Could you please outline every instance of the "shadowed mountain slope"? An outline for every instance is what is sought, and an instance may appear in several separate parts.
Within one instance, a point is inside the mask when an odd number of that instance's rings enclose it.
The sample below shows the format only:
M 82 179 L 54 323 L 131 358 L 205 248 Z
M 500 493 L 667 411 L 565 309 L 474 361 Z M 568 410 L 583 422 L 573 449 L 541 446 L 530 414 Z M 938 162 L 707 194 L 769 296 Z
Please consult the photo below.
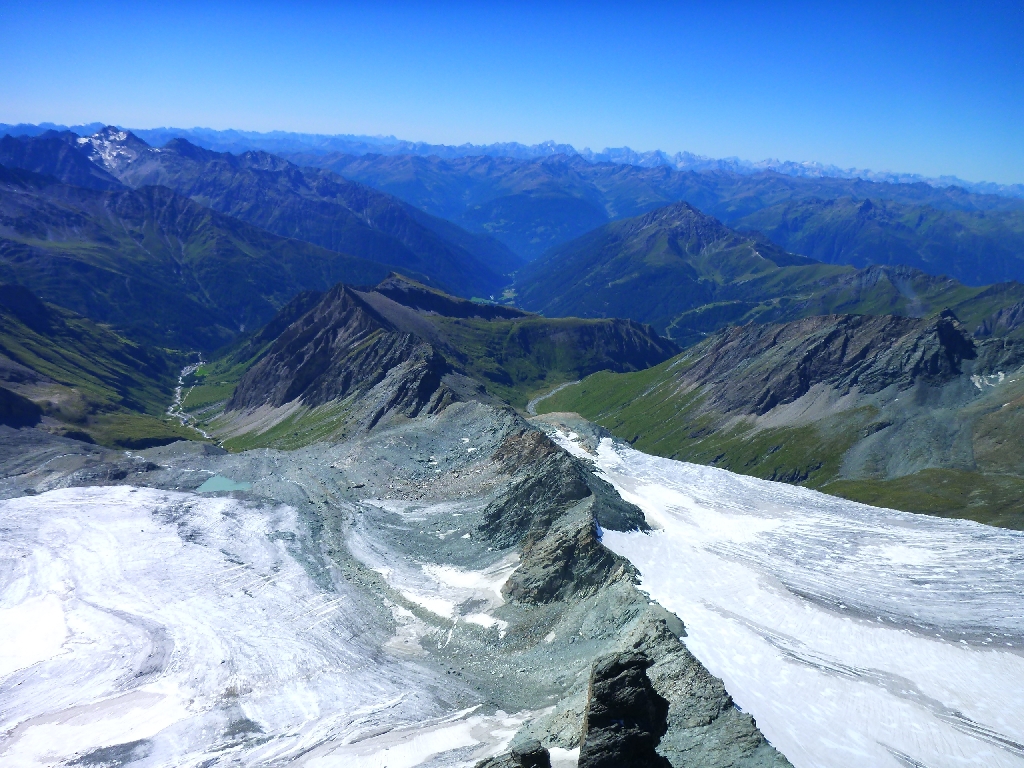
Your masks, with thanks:
M 134 189 L 152 185 L 165 186 L 208 207 L 280 235 L 305 241 L 321 247 L 388 264 L 428 277 L 439 285 L 468 296 L 485 296 L 495 293 L 507 282 L 501 275 L 517 264 L 516 259 L 505 247 L 483 235 L 463 231 L 449 222 L 441 221 L 394 198 L 321 169 L 301 168 L 266 152 L 248 152 L 238 155 L 208 151 L 179 138 L 156 150 L 131 133 L 109 127 L 92 136 L 80 138 L 68 133 L 56 137 L 9 139 L 9 143 L 22 144 L 21 152 L 7 152 L 14 165 L 20 156 L 66 151 L 60 147 L 60 139 L 81 157 Z M 62 180 L 75 184 L 77 179 L 58 175 Z
M 524 408 L 530 395 L 599 370 L 638 371 L 668 359 L 680 348 L 656 335 L 650 327 L 626 320 L 547 319 L 506 307 L 473 303 L 445 295 L 395 274 L 370 291 L 339 285 L 318 299 L 313 295 L 301 297 L 281 311 L 290 319 L 307 306 L 271 343 L 261 331 L 256 341 L 220 359 L 201 374 L 185 406 L 201 408 L 220 397 L 226 412 L 222 418 L 216 409 L 205 416 L 213 428 L 233 437 L 254 432 L 262 434 L 299 411 L 326 410 L 321 416 L 309 415 L 308 424 L 338 430 L 373 426 L 384 418 L 411 417 L 440 410 L 456 400 L 505 401 Z
M 0 139 L 0 165 L 52 176 L 70 185 L 102 190 L 122 189 L 126 186 L 100 165 L 92 161 L 79 144 L 79 137 L 71 132 L 48 131 L 38 137 L 17 139 L 7 135 Z
M 156 345 L 207 350 L 218 348 L 244 329 L 262 326 L 290 297 L 304 289 L 324 289 L 341 280 L 364 285 L 377 282 L 390 271 L 386 266 L 278 236 L 202 206 L 163 187 L 102 191 L 64 185 L 48 177 L 0 168 L 0 277 L 25 285 L 46 299 L 100 322 L 112 324 L 130 336 Z
M 800 178 L 772 172 L 741 174 L 724 171 L 678 171 L 665 167 L 643 167 L 611 163 L 590 163 L 579 157 L 556 156 L 531 160 L 489 157 L 441 158 L 436 157 L 320 154 L 288 155 L 296 162 L 326 168 L 395 195 L 432 214 L 443 217 L 474 231 L 488 232 L 530 260 L 609 221 L 633 216 L 682 200 L 734 227 L 749 226 L 743 219 L 769 207 L 807 200 L 832 201 L 842 199 L 887 201 L 904 206 L 927 207 L 932 224 L 926 231 L 894 232 L 914 253 L 931 254 L 927 269 L 935 274 L 951 274 L 972 285 L 1004 279 L 1024 279 L 1024 254 L 1016 247 L 1012 273 L 970 275 L 970 264 L 959 269 L 958 231 L 987 249 L 1006 249 L 990 222 L 962 216 L 945 217 L 945 212 L 1004 212 L 1006 229 L 1019 232 L 1024 221 L 1024 200 L 972 193 L 957 187 L 936 188 L 926 184 L 897 184 L 838 178 Z M 857 239 L 861 257 L 876 245 L 871 238 Z M 792 251 L 817 258 L 815 254 L 778 239 L 774 242 Z M 877 257 L 867 255 L 867 263 L 888 263 L 882 250 Z M 814 236 L 814 222 L 806 222 L 808 238 Z
M 914 206 L 891 201 L 840 199 L 831 200 L 816 199 L 783 203 L 763 209 L 733 222 L 733 227 L 759 231 L 787 250 L 808 256 L 825 263 L 847 264 L 861 268 L 876 264 L 909 266 L 933 274 L 946 274 L 969 286 L 1018 279 L 1024 274 L 1024 217 L 1013 211 L 944 211 L 928 206 Z
M 0 387 L 16 396 L 7 400 L 33 403 L 48 431 L 123 447 L 140 447 L 199 436 L 163 418 L 171 398 L 180 360 L 157 349 L 147 348 L 122 338 L 111 331 L 65 309 L 42 302 L 23 286 L 0 283 Z M 37 420 L 13 426 L 29 426 Z

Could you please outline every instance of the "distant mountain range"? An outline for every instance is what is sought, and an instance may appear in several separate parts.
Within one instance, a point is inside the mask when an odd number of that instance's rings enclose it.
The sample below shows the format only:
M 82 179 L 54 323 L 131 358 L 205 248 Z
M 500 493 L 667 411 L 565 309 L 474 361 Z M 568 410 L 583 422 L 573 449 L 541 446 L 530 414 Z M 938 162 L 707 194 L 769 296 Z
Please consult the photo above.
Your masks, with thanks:
M 322 167 L 396 196 L 425 211 L 475 232 L 487 233 L 530 260 L 608 222 L 637 215 L 682 200 L 736 229 L 759 230 L 785 249 L 832 264 L 912 265 L 936 275 L 947 274 L 972 285 L 1024 278 L 1024 199 L 972 193 L 957 187 L 936 188 L 923 183 L 897 184 L 841 178 L 799 178 L 769 171 L 752 175 L 720 171 L 679 171 L 664 167 L 598 164 L 565 155 L 531 160 L 485 157 L 443 159 L 438 157 L 318 154 L 288 154 L 295 164 Z
M 724 171 L 748 175 L 768 171 L 801 178 L 829 178 L 858 179 L 899 184 L 924 183 L 937 187 L 957 186 L 972 192 L 1024 198 L 1024 183 L 1012 184 L 967 181 L 954 176 L 927 177 L 918 174 L 840 167 L 813 161 L 798 162 L 769 159 L 755 162 L 734 157 L 713 158 L 688 152 L 670 153 L 660 150 L 638 152 L 628 147 L 606 148 L 597 152 L 587 148 L 581 150 L 567 144 L 550 141 L 532 145 L 510 142 L 481 145 L 472 144 L 448 145 L 400 140 L 393 136 L 373 136 L 338 134 L 311 134 L 279 131 L 265 132 L 196 128 L 127 129 L 151 145 L 160 146 L 176 138 L 183 138 L 196 145 L 212 150 L 239 153 L 251 150 L 260 150 L 276 153 L 301 152 L 349 154 L 359 156 L 367 154 L 433 156 L 447 159 L 475 156 L 486 156 L 528 160 L 558 155 L 577 156 L 591 163 L 623 164 L 649 168 L 664 167 L 689 171 Z M 31 124 L 0 124 L 0 137 L 4 134 L 34 136 L 49 130 L 70 130 L 81 135 L 90 135 L 106 127 L 102 123 L 68 126 L 49 123 Z
M 0 205 L 8 215 L 0 227 L 1 270 L 43 296 L 93 318 L 139 332 L 149 342 L 206 349 L 225 343 L 238 331 L 260 325 L 299 290 L 327 288 L 339 281 L 374 284 L 394 269 L 466 297 L 497 294 L 509 280 L 502 275 L 523 263 L 510 250 L 486 234 L 473 234 L 378 191 L 323 170 L 299 167 L 263 151 L 234 155 L 205 150 L 179 138 L 156 150 L 129 132 L 107 127 L 90 136 L 52 130 L 34 137 L 0 138 L 0 181 Z M 56 265 L 70 259 L 80 266 L 58 276 Z M 200 303 L 170 309 L 188 297 Z
M 111 324 L 132 339 L 160 347 L 211 350 L 223 346 L 244 330 L 258 328 L 299 291 L 311 288 L 325 289 L 342 279 L 361 284 L 379 281 L 390 271 L 388 266 L 279 236 L 203 206 L 164 187 L 112 190 L 97 190 L 63 184 L 48 176 L 0 167 L 0 280 L 23 285 L 45 300 L 65 307 L 97 322 Z
M 669 164 L 593 162 L 563 146 L 542 157 L 400 155 L 209 149 L 188 138 L 83 126 L 0 138 L 0 421 L 127 449 L 209 434 L 232 449 L 297 447 L 440 413 L 457 401 L 576 410 L 647 450 L 813 487 L 863 501 L 1020 526 L 1019 404 L 1024 401 L 1024 199 L 931 185 L 717 168 L 678 170 Z M 210 363 L 178 373 L 199 351 Z

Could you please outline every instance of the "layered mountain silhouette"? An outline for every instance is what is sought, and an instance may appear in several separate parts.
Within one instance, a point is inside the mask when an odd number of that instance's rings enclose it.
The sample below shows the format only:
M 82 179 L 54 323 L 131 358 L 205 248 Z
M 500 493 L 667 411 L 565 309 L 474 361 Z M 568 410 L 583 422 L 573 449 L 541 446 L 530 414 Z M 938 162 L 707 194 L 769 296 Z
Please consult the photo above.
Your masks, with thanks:
M 691 343 L 724 326 L 754 321 L 773 322 L 835 312 L 921 316 L 949 307 L 970 324 L 978 324 L 994 310 L 1016 303 L 1024 290 L 1018 282 L 972 289 L 946 277 L 935 277 L 907 267 L 872 267 L 858 271 L 851 267 L 827 265 L 785 251 L 761 235 L 737 232 L 683 202 L 636 217 L 608 224 L 532 262 L 517 275 L 516 288 L 521 306 L 550 315 L 574 315 L 584 317 L 628 317 L 651 324 L 659 331 L 683 343 Z
M 651 328 L 628 320 L 547 319 L 506 307 L 474 303 L 446 295 L 400 275 L 392 275 L 370 290 L 340 284 L 323 294 L 302 294 L 259 334 L 257 343 L 232 351 L 218 367 L 225 371 L 248 357 L 245 370 L 224 407 L 226 414 L 213 426 L 236 438 L 245 431 L 265 432 L 294 414 L 294 407 L 314 409 L 335 404 L 343 410 L 330 413 L 348 428 L 355 424 L 371 429 L 383 419 L 408 418 L 438 412 L 453 402 L 472 400 L 495 402 L 504 400 L 524 407 L 528 393 L 601 370 L 640 371 L 667 359 L 680 350 L 671 342 L 656 335 Z M 272 328 L 279 334 L 271 340 L 265 330 Z M 250 413 L 264 411 L 254 422 Z
M 310 152 L 288 156 L 297 162 L 322 167 L 396 195 L 424 210 L 475 231 L 489 233 L 526 258 L 534 258 L 610 221 L 630 217 L 682 200 L 735 228 L 759 229 L 785 249 L 827 262 L 860 266 L 876 264 L 910 264 L 936 275 L 948 274 L 970 285 L 1013 279 L 1024 280 L 1024 199 L 968 192 L 957 186 L 935 187 L 925 183 L 899 184 L 840 178 L 800 178 L 776 172 L 736 173 L 725 170 L 685 171 L 608 162 L 591 163 L 578 156 L 559 155 L 528 160 L 499 157 L 441 157 L 321 154 Z M 876 218 L 871 229 L 857 226 L 856 212 L 839 222 L 838 211 L 851 205 L 886 202 L 891 218 Z M 830 206 L 827 218 L 795 213 L 805 201 L 809 205 Z
M 454 292 L 468 296 L 486 296 L 495 293 L 507 282 L 501 274 L 517 261 L 504 247 L 486 236 L 471 234 L 426 214 L 393 197 L 320 169 L 302 168 L 266 152 L 249 152 L 239 155 L 210 152 L 179 138 L 157 150 L 129 132 L 109 127 L 89 137 L 78 137 L 71 133 L 50 133 L 37 137 L 6 138 L 0 150 L 0 164 L 50 174 L 67 183 L 109 190 L 111 177 L 130 187 L 163 186 L 213 209 L 256 225 L 273 233 L 423 275 Z M 106 173 L 89 176 L 82 170 L 88 163 Z
M 182 349 L 212 350 L 232 340 L 239 333 L 260 327 L 284 304 L 302 289 L 326 288 L 341 280 L 359 284 L 377 283 L 391 267 L 282 237 L 219 213 L 165 187 L 152 186 L 104 191 L 62 184 L 52 177 L 0 168 L 0 278 L 26 286 L 41 297 L 97 321 L 110 324 L 142 342 Z

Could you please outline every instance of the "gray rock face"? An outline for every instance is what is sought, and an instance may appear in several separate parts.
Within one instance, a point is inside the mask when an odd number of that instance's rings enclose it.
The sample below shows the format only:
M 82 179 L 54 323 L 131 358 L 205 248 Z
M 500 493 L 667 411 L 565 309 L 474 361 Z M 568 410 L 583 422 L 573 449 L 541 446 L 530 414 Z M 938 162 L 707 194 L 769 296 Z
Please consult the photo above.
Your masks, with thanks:
M 425 409 L 429 413 L 437 412 L 454 398 L 442 389 L 442 379 L 449 369 L 446 360 L 427 343 L 413 334 L 400 331 L 347 286 L 339 285 L 330 291 L 315 307 L 286 329 L 277 339 L 268 354 L 245 374 L 228 405 L 229 411 L 268 405 L 279 406 L 300 398 L 308 405 L 314 406 L 369 390 L 383 381 L 391 370 L 404 366 L 404 372 L 382 403 L 384 411 L 399 411 L 412 418 Z
M 42 409 L 35 403 L 22 396 L 3 387 L 0 387 L 0 424 L 17 428 L 20 427 L 33 426 L 41 421 Z
M 226 407 L 227 412 L 250 412 L 265 406 L 276 408 L 296 401 L 308 409 L 334 402 L 345 411 L 344 422 L 367 430 L 397 418 L 437 414 L 451 403 L 461 401 L 498 402 L 488 388 L 493 385 L 502 398 L 508 395 L 507 388 L 523 387 L 522 373 L 541 387 L 552 357 L 567 360 L 568 369 L 558 375 L 585 375 L 601 369 L 636 370 L 661 362 L 679 350 L 674 345 L 637 324 L 615 320 L 559 322 L 546 320 L 504 307 L 482 305 L 448 296 L 394 273 L 370 291 L 339 284 L 325 294 L 305 293 L 286 306 L 264 330 L 231 357 L 236 364 L 259 357 L 243 376 Z M 605 505 L 609 519 L 626 520 L 621 506 Z
M 559 449 L 546 435 L 536 430 L 524 430 L 505 439 L 495 456 L 506 471 L 517 477 L 487 509 L 481 531 L 498 545 L 504 547 L 517 545 L 532 533 L 535 537 L 544 534 L 557 516 L 566 509 L 590 495 L 588 486 L 569 455 Z
M 933 320 L 886 316 L 837 315 L 813 317 L 780 325 L 747 325 L 723 332 L 682 377 L 687 383 L 708 387 L 708 404 L 725 413 L 765 414 L 777 405 L 790 403 L 807 393 L 814 384 L 829 383 L 843 394 L 856 385 L 863 393 L 875 393 L 893 385 L 902 390 L 919 381 L 942 383 L 960 375 L 962 361 L 977 357 L 974 341 L 952 313 L 945 312 Z
M 509 754 L 483 761 L 477 764 L 477 768 L 551 768 L 550 754 L 538 739 L 527 739 L 512 745 Z
M 981 338 L 992 336 L 996 332 L 1008 333 L 1024 325 L 1024 303 L 1019 303 L 999 310 L 981 322 L 975 331 L 973 336 Z
M 579 768 L 669 768 L 671 763 L 656 752 L 656 746 L 666 731 L 669 703 L 656 692 L 645 673 L 651 662 L 642 654 L 625 651 L 600 659 L 594 664 L 590 679 L 580 752 Z
M 436 415 L 380 425 L 349 440 L 290 451 L 257 450 L 232 455 L 208 446 L 184 442 L 145 451 L 137 457 L 50 436 L 38 430 L 0 429 L 0 498 L 97 483 L 129 484 L 184 491 L 194 490 L 213 473 L 253 485 L 251 490 L 230 492 L 250 505 L 295 508 L 300 522 L 288 547 L 327 591 L 345 593 L 345 621 L 376 662 L 398 656 L 411 678 L 428 680 L 439 713 L 478 707 L 480 712 L 533 712 L 502 756 L 483 763 L 489 768 L 546 768 L 551 748 L 574 749 L 586 732 L 588 754 L 602 744 L 601 754 L 628 754 L 640 742 L 674 766 L 780 768 L 789 764 L 762 737 L 750 716 L 736 710 L 723 686 L 685 649 L 682 623 L 636 589 L 633 566 L 601 545 L 597 520 L 609 500 L 594 492 L 589 470 L 509 409 L 465 401 L 451 405 Z M 506 564 L 511 570 L 500 602 L 492 592 L 456 601 L 452 618 L 436 615 L 409 598 L 393 574 L 408 573 L 417 590 L 435 565 L 480 571 Z M 189 541 L 202 536 L 185 503 L 169 511 L 167 520 Z M 616 707 L 639 708 L 646 731 L 615 729 Z M 596 660 L 643 658 L 639 666 L 631 664 L 592 676 Z M 472 751 L 454 752 L 427 762 L 439 766 L 473 759 Z M 466 620 L 484 610 L 503 623 L 503 631 Z M 405 631 L 418 626 L 415 637 L 402 634 L 390 604 L 405 611 Z M 634 529 L 631 506 L 620 500 L 620 511 Z

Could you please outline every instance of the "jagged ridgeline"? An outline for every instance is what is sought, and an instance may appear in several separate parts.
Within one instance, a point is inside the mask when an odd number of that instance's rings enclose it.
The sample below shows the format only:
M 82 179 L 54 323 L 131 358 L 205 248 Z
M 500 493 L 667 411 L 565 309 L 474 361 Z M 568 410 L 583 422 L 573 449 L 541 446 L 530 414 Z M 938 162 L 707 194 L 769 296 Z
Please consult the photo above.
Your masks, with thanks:
M 783 324 L 751 325 L 723 330 L 670 361 L 646 371 L 626 374 L 598 373 L 538 404 L 541 411 L 576 411 L 649 453 L 712 465 L 767 479 L 803 484 L 852 499 L 904 510 L 964 517 L 1024 529 L 1020 500 L 1024 492 L 1024 328 L 1014 322 L 1020 311 L 1011 308 L 980 322 L 974 334 L 947 309 L 929 318 L 851 315 L 818 316 Z
M 89 137 L 51 131 L 39 136 L 0 139 L 0 164 L 52 176 L 68 184 L 103 190 L 163 186 L 206 207 L 272 233 L 419 276 L 425 281 L 459 295 L 484 297 L 496 293 L 508 280 L 502 276 L 521 262 L 504 246 L 486 234 L 472 234 L 451 223 L 429 215 L 396 198 L 321 169 L 299 167 L 279 157 L 263 152 L 247 152 L 238 155 L 208 151 L 177 138 L 157 150 L 127 131 L 109 127 Z M 337 276 L 325 285 L 306 283 L 300 288 L 325 288 L 339 280 L 359 282 L 355 275 Z
M 324 294 L 307 293 L 296 298 L 266 329 L 198 372 L 197 385 L 185 398 L 185 407 L 203 412 L 203 421 L 230 446 L 261 445 L 298 445 L 375 426 L 382 421 L 438 412 L 450 403 L 467 400 L 510 403 L 523 408 L 531 394 L 600 370 L 635 371 L 660 363 L 680 351 L 676 345 L 656 335 L 650 327 L 628 320 L 547 319 L 509 307 L 469 302 L 440 292 L 394 274 L 370 290 L 340 284 Z
M 278 236 L 205 207 L 162 186 L 104 191 L 66 185 L 46 176 L 0 167 L 0 278 L 23 285 L 43 299 L 115 328 L 134 340 L 156 347 L 211 351 L 225 345 L 246 329 L 256 329 L 273 317 L 275 311 L 302 289 L 328 287 L 339 280 L 373 284 L 389 273 L 386 266 Z
M 831 313 L 927 315 L 948 307 L 972 327 L 995 311 L 1024 300 L 1024 286 L 1016 282 L 973 288 L 946 277 L 938 277 L 907 267 L 874 266 L 863 269 L 825 264 L 787 252 L 764 237 L 735 231 L 683 202 L 634 218 L 611 223 L 548 253 L 519 272 L 515 282 L 520 306 L 551 316 L 626 317 L 651 324 L 656 330 L 686 346 L 721 328 L 751 322 L 776 322 Z

